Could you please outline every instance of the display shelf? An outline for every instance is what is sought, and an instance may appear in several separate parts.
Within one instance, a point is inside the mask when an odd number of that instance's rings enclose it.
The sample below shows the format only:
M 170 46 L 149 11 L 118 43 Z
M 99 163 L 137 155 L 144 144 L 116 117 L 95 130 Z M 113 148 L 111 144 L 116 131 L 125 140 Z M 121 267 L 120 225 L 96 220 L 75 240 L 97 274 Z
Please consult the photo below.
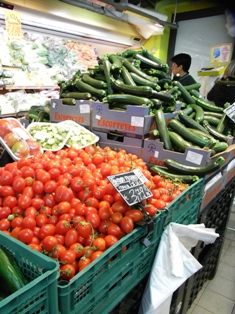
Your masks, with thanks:
M 28 90 L 41 90 L 48 89 L 52 90 L 59 89 L 59 86 L 57 85 L 53 86 L 51 85 L 47 85 L 43 86 L 43 85 L 38 86 L 34 85 L 36 86 L 19 85 L 3 85 L 5 86 L 1 86 L 0 89 L 1 90 L 9 91 L 10 90 L 17 90 L 21 89 Z

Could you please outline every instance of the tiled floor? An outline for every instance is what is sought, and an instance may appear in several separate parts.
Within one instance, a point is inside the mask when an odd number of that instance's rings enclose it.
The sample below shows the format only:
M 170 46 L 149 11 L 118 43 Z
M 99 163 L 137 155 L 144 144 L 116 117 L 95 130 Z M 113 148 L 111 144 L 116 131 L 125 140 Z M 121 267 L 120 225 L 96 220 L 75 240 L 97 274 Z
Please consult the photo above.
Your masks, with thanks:
M 209 280 L 204 284 L 202 289 L 201 289 L 189 310 L 188 309 L 187 314 L 235 314 L 235 201 L 232 209 L 228 223 L 228 227 L 225 234 L 225 238 L 220 259 L 216 275 L 213 280 Z

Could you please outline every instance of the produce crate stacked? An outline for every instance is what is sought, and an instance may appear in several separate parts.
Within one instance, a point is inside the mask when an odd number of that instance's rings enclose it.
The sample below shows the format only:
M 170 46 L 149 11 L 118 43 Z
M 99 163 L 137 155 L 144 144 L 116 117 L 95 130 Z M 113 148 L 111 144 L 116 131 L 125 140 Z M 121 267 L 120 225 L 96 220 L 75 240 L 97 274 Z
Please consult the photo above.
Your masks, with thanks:
M 57 300 L 58 296 L 57 289 L 57 280 L 59 275 L 58 268 L 58 264 L 50 258 L 40 253 L 36 252 L 12 237 L 10 237 L 2 232 L 0 232 L 0 247 L 6 250 L 10 254 L 28 282 L 27 284 L 4 299 L 0 303 L 0 312 L 6 314 L 14 313 L 15 314 L 20 313 L 24 314 L 33 313 L 51 314 L 58 313 L 58 304 Z M 7 269 L 9 265 L 5 265 L 5 273 L 7 273 Z M 4 282 L 1 278 L 1 284 Z M 0 263 L 3 263 L 2 259 Z M 14 280 L 17 280 L 16 276 Z

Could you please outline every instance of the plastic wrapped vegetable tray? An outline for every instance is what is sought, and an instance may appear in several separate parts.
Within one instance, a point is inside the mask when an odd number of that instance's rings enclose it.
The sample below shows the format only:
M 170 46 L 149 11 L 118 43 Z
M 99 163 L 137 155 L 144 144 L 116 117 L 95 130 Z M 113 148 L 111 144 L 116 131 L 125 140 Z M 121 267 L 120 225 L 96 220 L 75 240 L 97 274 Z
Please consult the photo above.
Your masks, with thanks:
M 16 314 L 34 314 L 38 313 L 43 314 L 53 314 L 58 313 L 57 282 L 59 274 L 58 267 L 59 269 L 59 264 L 51 258 L 31 249 L 26 245 L 6 234 L 0 231 L 0 246 L 8 251 L 13 257 L 29 283 L 0 302 L 0 313 L 9 314 L 7 313 Z
M 132 232 L 126 235 L 94 261 L 69 281 L 60 281 L 58 284 L 59 310 L 61 314 L 73 314 L 77 313 L 82 314 L 109 313 L 133 287 L 137 285 L 150 271 L 161 237 L 163 231 L 163 227 L 167 212 L 163 210 L 158 212 L 153 220 L 150 224 L 144 224 L 135 228 Z

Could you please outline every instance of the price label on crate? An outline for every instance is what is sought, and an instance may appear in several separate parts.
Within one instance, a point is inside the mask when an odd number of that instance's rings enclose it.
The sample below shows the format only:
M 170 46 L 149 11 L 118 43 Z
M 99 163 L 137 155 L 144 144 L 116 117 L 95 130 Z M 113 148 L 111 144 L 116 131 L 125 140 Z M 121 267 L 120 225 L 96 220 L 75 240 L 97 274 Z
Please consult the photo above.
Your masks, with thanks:
M 118 174 L 111 176 L 107 176 L 108 179 L 115 188 L 120 194 L 129 206 L 139 203 L 144 200 L 152 196 L 152 192 L 146 187 L 144 183 L 148 180 L 147 179 L 142 173 L 139 169 L 135 169 L 135 170 Z
M 235 122 L 235 101 L 234 103 L 230 105 L 230 106 L 225 109 L 224 110 L 224 114 L 225 112 L 227 116 L 234 122 Z
M 6 10 L 4 11 L 5 15 L 5 20 L 6 30 L 8 37 L 9 40 L 19 40 L 19 42 L 22 38 L 22 33 L 21 18 L 20 14 L 21 13 L 10 10 Z

